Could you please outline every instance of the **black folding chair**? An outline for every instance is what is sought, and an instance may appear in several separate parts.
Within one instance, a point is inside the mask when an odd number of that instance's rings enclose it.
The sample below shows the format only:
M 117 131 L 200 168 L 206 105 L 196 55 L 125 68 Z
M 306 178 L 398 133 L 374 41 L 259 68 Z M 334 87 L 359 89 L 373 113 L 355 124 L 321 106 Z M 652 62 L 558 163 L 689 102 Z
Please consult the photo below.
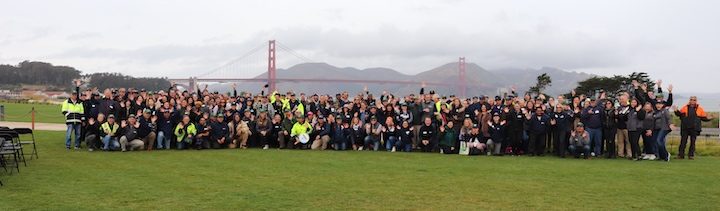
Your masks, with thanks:
M 20 141 L 21 145 L 27 145 L 32 144 L 33 150 L 32 150 L 30 159 L 32 160 L 33 156 L 34 155 L 36 159 L 39 159 L 38 154 L 38 152 L 36 146 L 34 134 L 32 129 L 28 128 L 14 128 L 13 130 L 20 135 L 29 135 L 31 136 L 31 140 Z
M 12 142 L 13 138 L 11 135 L 5 134 L 0 133 L 0 163 L 6 171 L 7 172 L 8 161 L 5 157 L 6 155 L 8 156 L 12 156 L 14 160 L 15 168 L 16 168 L 18 173 L 19 173 L 19 150 L 18 150 L 11 146 L 13 145 Z M 12 170 L 8 173 L 12 174 Z
M 13 130 L 8 130 L 0 129 L 0 135 L 6 134 L 5 135 L 10 135 L 10 142 L 8 143 L 6 139 L 6 143 L 2 145 L 2 148 L 5 149 L 11 150 L 15 150 L 19 153 L 19 157 L 26 167 L 27 165 L 26 160 L 24 155 L 24 151 L 21 143 L 20 142 L 20 138 L 18 133 Z

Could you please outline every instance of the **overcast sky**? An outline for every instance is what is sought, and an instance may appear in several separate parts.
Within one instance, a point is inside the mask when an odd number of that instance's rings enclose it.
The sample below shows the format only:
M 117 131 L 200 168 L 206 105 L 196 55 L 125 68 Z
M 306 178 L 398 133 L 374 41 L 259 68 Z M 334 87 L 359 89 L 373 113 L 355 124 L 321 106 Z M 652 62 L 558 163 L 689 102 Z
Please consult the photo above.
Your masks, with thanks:
M 335 66 L 360 68 L 385 67 L 412 74 L 455 61 L 460 55 L 487 69 L 552 67 L 601 75 L 625 74 L 635 71 L 644 71 L 675 85 L 677 92 L 719 92 L 720 70 L 720 1 L 626 1 L 521 1 L 423 0 L 403 1 L 375 0 L 355 1 L 271 1 L 133 1 L 129 0 L 111 1 L 34 1 L 0 0 L 0 64 L 16 64 L 24 60 L 48 61 L 54 64 L 73 66 L 84 72 L 120 72 L 137 76 L 187 77 L 210 71 L 259 47 L 263 49 L 242 59 L 232 73 L 218 73 L 215 77 L 252 77 L 264 71 L 266 62 L 264 50 L 267 40 L 276 39 L 306 58 L 301 59 L 286 52 L 278 52 L 278 67 L 283 68 L 305 61 L 326 62 Z

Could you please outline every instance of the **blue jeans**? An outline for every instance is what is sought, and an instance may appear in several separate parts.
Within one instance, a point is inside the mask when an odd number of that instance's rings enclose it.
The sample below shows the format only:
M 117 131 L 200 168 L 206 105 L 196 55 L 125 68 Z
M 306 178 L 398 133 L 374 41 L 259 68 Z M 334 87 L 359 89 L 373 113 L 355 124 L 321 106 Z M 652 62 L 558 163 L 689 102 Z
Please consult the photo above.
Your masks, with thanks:
M 656 150 L 655 150 L 657 157 L 664 160 L 665 158 L 666 160 L 669 155 L 669 154 L 666 147 L 666 138 L 667 134 L 671 131 L 665 130 L 655 130 L 654 132 L 656 141 L 655 146 Z
M 192 144 L 192 139 L 190 139 L 186 137 L 182 140 L 183 141 L 177 142 L 177 149 L 185 149 L 186 145 L 188 146 L 186 147 L 190 147 L 191 142 Z
M 403 144 L 400 142 L 398 142 L 398 146 L 400 146 L 400 150 L 401 149 L 405 152 L 411 152 L 412 150 L 412 144 Z
M 111 135 L 107 135 L 102 138 L 103 145 L 103 150 L 118 150 L 120 147 L 120 145 L 118 141 L 118 138 L 114 137 L 109 136 Z
M 369 135 L 365 137 L 364 142 L 364 146 L 367 148 L 369 148 L 369 145 L 372 144 L 373 144 L 373 150 L 376 151 L 379 149 L 379 144 L 380 146 L 379 139 L 377 138 L 375 138 L 371 135 Z
M 654 131 L 653 130 L 653 134 L 651 136 L 647 136 L 645 133 L 645 131 L 642 131 L 643 145 L 644 153 L 648 155 L 653 155 L 657 154 L 657 148 L 656 144 L 657 140 L 656 139 L 656 135 Z
M 346 141 L 342 140 L 344 141 L 339 141 L 334 143 L 335 147 L 335 150 L 346 150 L 347 145 Z
M 81 124 L 77 123 L 79 124 L 67 124 L 66 137 L 66 144 L 65 142 L 66 148 L 70 148 L 71 146 L 71 138 L 74 130 L 75 138 L 75 147 L 80 147 L 80 140 L 81 128 Z
M 589 134 L 590 144 L 594 147 L 593 151 L 597 157 L 601 155 L 602 141 L 602 129 L 600 128 L 586 128 L 586 130 Z
M 586 158 L 589 156 L 590 152 L 590 145 L 583 145 L 582 148 L 583 151 L 581 152 L 577 149 L 579 146 L 574 146 L 576 145 L 572 144 L 568 147 L 568 149 L 572 155 L 573 154 L 575 157 L 579 157 L 580 153 L 583 153 Z
M 157 142 L 157 149 L 163 149 L 161 148 L 170 149 L 170 145 L 171 137 L 169 136 L 165 136 L 164 132 L 162 131 L 158 131 Z
M 391 151 L 393 147 L 396 147 L 396 144 L 398 140 L 397 137 L 393 136 L 389 136 L 388 139 L 385 144 L 386 145 L 386 149 L 387 151 Z M 396 150 L 401 148 L 399 147 L 397 147 Z

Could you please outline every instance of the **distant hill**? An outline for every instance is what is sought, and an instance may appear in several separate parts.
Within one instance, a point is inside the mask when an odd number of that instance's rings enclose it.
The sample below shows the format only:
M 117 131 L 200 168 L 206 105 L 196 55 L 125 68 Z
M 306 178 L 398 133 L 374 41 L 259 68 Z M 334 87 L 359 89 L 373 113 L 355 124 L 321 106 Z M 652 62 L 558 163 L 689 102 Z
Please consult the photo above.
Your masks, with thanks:
M 499 88 L 508 88 L 515 84 L 521 94 L 536 82 L 536 77 L 543 73 L 548 73 L 553 80 L 552 86 L 546 92 L 552 95 L 566 93 L 577 86 L 577 82 L 593 76 L 585 73 L 570 72 L 554 68 L 545 67 L 540 69 L 509 69 L 487 70 L 474 63 L 467 63 L 466 68 L 466 78 L 468 85 L 467 93 L 472 96 L 479 95 L 496 95 Z M 277 78 L 321 79 L 398 80 L 437 82 L 448 83 L 456 83 L 458 79 L 458 62 L 450 63 L 413 75 L 407 75 L 391 69 L 379 67 L 374 68 L 360 69 L 349 67 L 341 68 L 325 63 L 302 63 L 286 69 L 277 69 Z M 364 84 L 334 83 L 299 83 L 285 82 L 278 84 L 278 89 L 282 91 L 292 90 L 296 92 L 333 94 L 345 91 L 352 93 L 357 93 L 362 91 Z M 418 93 L 420 85 L 374 84 L 368 84 L 369 90 L 374 93 L 379 93 L 386 90 L 394 93 L 401 94 Z M 264 83 L 244 83 L 237 86 L 239 90 L 258 92 Z M 457 94 L 456 87 L 438 87 L 428 86 L 427 88 L 442 94 Z M 230 90 L 230 86 L 226 84 L 214 84 L 210 89 L 226 92 Z M 266 72 L 255 77 L 262 79 L 267 78 Z

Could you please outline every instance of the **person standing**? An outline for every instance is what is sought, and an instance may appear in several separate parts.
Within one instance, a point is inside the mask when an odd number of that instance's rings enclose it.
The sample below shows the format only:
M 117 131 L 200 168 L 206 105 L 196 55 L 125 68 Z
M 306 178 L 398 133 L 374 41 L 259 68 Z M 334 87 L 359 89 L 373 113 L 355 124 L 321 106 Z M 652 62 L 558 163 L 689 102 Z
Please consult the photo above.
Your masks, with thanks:
M 615 141 L 616 141 L 617 125 L 615 114 L 616 114 L 613 102 L 611 100 L 603 101 L 604 107 L 602 118 L 603 118 L 603 123 L 602 125 L 603 129 L 602 134 L 602 138 L 605 144 L 605 153 L 607 158 L 615 158 L 616 154 Z
M 565 157 L 568 145 L 568 141 L 569 133 L 573 130 L 572 126 L 574 118 L 573 117 L 573 112 L 569 110 L 569 106 L 565 105 L 559 105 L 555 107 L 555 112 L 551 120 L 551 124 L 555 125 L 555 129 L 553 132 L 553 139 L 556 140 L 555 142 L 557 150 L 557 155 L 563 158 Z
M 643 110 L 645 111 L 645 118 L 641 120 L 642 128 L 643 148 L 644 156 L 641 158 L 644 160 L 653 160 L 657 159 L 656 155 L 656 142 L 655 135 L 652 130 L 655 128 L 654 109 L 650 102 L 646 102 L 643 106 Z
M 590 138 L 592 149 L 591 156 L 601 156 L 602 142 L 602 134 L 603 130 L 602 126 L 603 114 L 603 108 L 597 105 L 597 101 L 593 98 L 594 99 L 590 99 L 590 103 L 588 107 L 584 108 L 581 113 L 581 120 L 585 126 Z
M 620 105 L 615 111 L 615 116 L 614 114 L 617 129 L 615 141 L 615 145 L 617 156 L 621 158 L 630 157 L 632 153 L 630 146 L 629 127 L 628 123 L 629 119 L 628 116 L 631 111 L 632 110 L 628 104 L 628 98 L 629 98 L 627 94 L 621 94 L 618 99 Z
M 550 126 L 549 117 L 544 114 L 544 108 L 537 106 L 534 113 L 527 113 L 526 116 L 529 131 L 528 152 L 529 156 L 542 156 L 544 153 L 545 139 L 547 135 L 548 127 Z
M 666 148 L 666 136 L 671 130 L 670 124 L 671 120 L 669 109 L 665 105 L 664 101 L 657 101 L 655 106 L 656 110 L 653 117 L 655 121 L 655 125 L 653 133 L 655 134 L 656 143 L 655 143 L 657 150 L 656 156 L 661 160 L 669 162 L 670 160 L 670 155 Z
M 643 124 L 642 120 L 645 119 L 645 112 L 639 104 L 637 99 L 632 99 L 630 102 L 629 111 L 627 115 L 627 123 L 631 153 L 630 158 L 634 160 L 639 160 L 640 156 L 640 152 L 639 141 L 640 137 L 644 131 L 643 130 Z
M 685 149 L 687 145 L 688 137 L 690 140 L 690 144 L 688 152 L 688 158 L 693 161 L 695 153 L 695 144 L 697 136 L 700 134 L 702 128 L 701 125 L 701 121 L 709 121 L 713 119 L 708 117 L 702 106 L 698 105 L 698 101 L 696 96 L 691 96 L 688 103 L 680 109 L 678 111 L 677 106 L 673 106 L 674 113 L 681 119 L 681 142 L 679 148 L 678 159 L 685 159 Z
M 84 107 L 82 103 L 79 99 L 79 93 L 75 92 L 77 93 L 72 94 L 69 99 L 63 102 L 61 113 L 65 116 L 66 120 L 65 120 L 67 128 L 66 133 L 66 140 L 65 145 L 67 150 L 71 149 L 71 139 L 74 132 L 75 148 L 76 150 L 80 148 L 80 141 L 82 120 L 84 112 Z
M 508 133 L 508 140 L 511 147 L 512 154 L 516 156 L 522 154 L 523 142 L 523 136 L 525 128 L 525 112 L 521 106 L 517 103 L 513 105 L 513 109 L 508 109 L 507 119 L 508 123 L 507 129 Z

